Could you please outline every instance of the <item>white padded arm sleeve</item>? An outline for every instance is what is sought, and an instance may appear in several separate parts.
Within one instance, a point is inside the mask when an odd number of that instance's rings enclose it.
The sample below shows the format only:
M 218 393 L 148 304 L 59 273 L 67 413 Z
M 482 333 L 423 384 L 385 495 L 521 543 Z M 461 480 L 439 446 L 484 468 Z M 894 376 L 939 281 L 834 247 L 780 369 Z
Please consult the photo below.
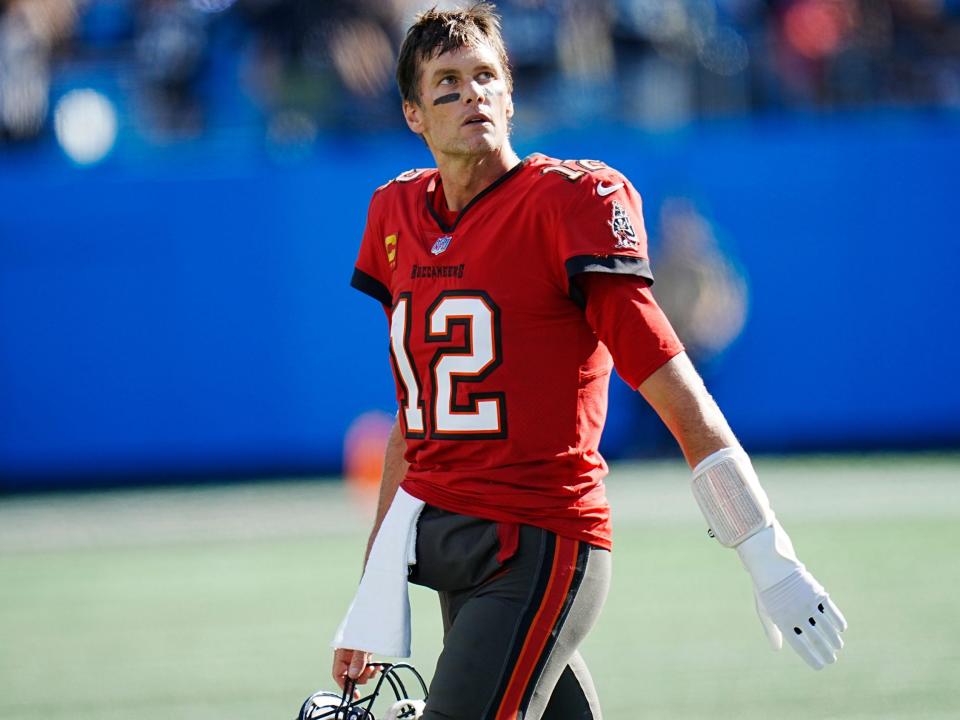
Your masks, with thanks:
M 789 537 L 776 520 L 767 496 L 760 483 L 747 454 L 741 448 L 724 448 L 701 461 L 694 470 L 692 482 L 693 493 L 712 532 L 719 542 L 727 547 L 735 547 L 740 558 L 759 590 L 771 587 L 803 566 L 797 558 Z
M 713 534 L 721 544 L 727 547 L 734 547 L 772 523 L 774 516 L 766 494 L 761 486 L 747 454 L 741 448 L 724 448 L 712 454 L 700 462 L 693 471 L 692 492 Z

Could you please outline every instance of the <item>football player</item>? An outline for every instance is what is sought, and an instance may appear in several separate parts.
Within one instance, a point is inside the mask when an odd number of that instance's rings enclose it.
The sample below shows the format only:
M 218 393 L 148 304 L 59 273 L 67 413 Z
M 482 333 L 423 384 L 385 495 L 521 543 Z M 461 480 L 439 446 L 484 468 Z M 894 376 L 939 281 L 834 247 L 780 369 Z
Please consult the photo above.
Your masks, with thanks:
M 627 178 L 600 161 L 520 157 L 511 149 L 512 80 L 497 17 L 491 5 L 477 4 L 466 10 L 423 12 L 408 31 L 398 61 L 397 75 L 405 121 L 430 149 L 437 168 L 407 171 L 376 190 L 371 201 L 352 284 L 381 303 L 389 319 L 390 354 L 397 388 L 398 416 L 390 437 L 367 569 L 351 613 L 362 615 L 364 603 L 390 605 L 396 588 L 376 591 L 373 603 L 362 598 L 364 582 L 372 586 L 390 572 L 369 570 L 377 553 L 385 557 L 416 537 L 409 579 L 439 591 L 445 635 L 423 717 L 438 718 L 598 718 L 602 715 L 593 682 L 578 649 L 604 603 L 610 576 L 611 524 L 602 481 L 608 469 L 598 450 L 612 367 L 653 406 L 677 440 L 693 472 L 692 491 L 718 541 L 737 550 L 754 584 L 761 621 L 776 647 L 783 637 L 815 670 L 835 661 L 846 622 L 825 591 L 798 560 L 745 454 L 654 299 L 640 196 Z M 350 631 L 350 614 L 335 641 L 333 676 L 338 683 L 369 680 L 371 653 L 386 650 Z

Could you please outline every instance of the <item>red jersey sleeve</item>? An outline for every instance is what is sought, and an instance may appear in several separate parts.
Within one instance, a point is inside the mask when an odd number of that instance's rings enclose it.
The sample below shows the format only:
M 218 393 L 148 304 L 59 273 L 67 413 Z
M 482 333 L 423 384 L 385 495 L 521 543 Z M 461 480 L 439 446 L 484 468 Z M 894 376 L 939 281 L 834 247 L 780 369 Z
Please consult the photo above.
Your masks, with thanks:
M 621 276 L 598 272 L 588 272 L 579 276 L 576 281 L 586 298 L 586 318 L 591 327 L 610 352 L 617 372 L 633 389 L 637 389 L 652 373 L 685 349 L 665 315 L 654 299 L 652 292 L 644 280 L 634 276 Z
M 575 183 L 576 194 L 561 211 L 557 231 L 559 256 L 570 289 L 575 291 L 577 286 L 569 284 L 569 280 L 581 273 L 594 273 L 628 275 L 641 278 L 649 285 L 654 281 L 647 255 L 647 238 L 642 215 L 642 202 L 639 194 L 622 174 L 608 167 L 602 165 L 600 170 L 587 173 Z
M 379 215 L 379 191 L 372 198 L 368 209 L 366 225 L 362 238 L 358 256 L 351 281 L 351 286 L 369 295 L 388 307 L 392 306 L 392 293 L 390 289 L 391 267 L 395 265 L 398 248 L 398 235 L 384 235 Z

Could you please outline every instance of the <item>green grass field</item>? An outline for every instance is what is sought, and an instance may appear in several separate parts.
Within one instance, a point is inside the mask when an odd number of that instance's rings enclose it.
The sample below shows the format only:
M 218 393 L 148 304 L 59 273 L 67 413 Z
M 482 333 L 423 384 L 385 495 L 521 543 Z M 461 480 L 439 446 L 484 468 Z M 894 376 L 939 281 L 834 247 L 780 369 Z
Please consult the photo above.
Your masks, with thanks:
M 355 588 L 369 517 L 336 482 L 279 482 L 261 485 L 12 498 L 0 499 L 0 719 L 161 720 L 292 718 L 305 695 L 319 687 L 330 687 L 328 641 Z M 604 614 L 583 649 L 599 687 L 607 720 L 730 718 L 734 720 L 960 718 L 960 456 L 760 459 L 759 472 L 804 561 L 831 592 L 850 622 L 840 663 L 816 674 L 788 650 L 772 654 L 754 614 L 749 582 L 734 554 L 708 539 L 679 462 L 614 466 L 608 486 L 615 513 L 614 584 Z M 429 592 L 414 588 L 414 661 L 428 676 L 440 642 L 436 602 Z

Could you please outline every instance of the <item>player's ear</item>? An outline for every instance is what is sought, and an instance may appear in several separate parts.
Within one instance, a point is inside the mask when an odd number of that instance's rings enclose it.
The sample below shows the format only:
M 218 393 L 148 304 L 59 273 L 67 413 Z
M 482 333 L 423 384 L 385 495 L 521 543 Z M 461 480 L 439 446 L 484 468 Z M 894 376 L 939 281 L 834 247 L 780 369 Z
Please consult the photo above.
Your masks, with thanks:
M 418 103 L 404 100 L 402 107 L 405 120 L 411 131 L 417 134 L 423 134 L 424 130 L 423 116 L 422 109 Z
M 514 107 L 512 99 L 512 93 L 508 93 L 506 100 L 506 116 L 509 120 L 513 117 L 514 113 Z

